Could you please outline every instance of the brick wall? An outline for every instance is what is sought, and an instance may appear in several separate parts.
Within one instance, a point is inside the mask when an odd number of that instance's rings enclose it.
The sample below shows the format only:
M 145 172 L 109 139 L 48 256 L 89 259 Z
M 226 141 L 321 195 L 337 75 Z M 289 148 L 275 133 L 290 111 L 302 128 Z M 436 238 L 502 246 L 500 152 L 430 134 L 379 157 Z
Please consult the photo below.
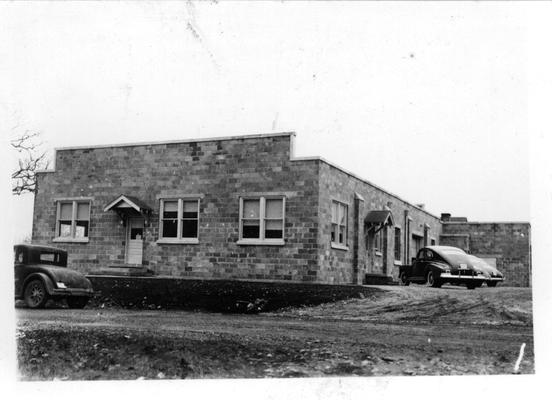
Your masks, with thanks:
M 126 229 L 114 211 L 103 212 L 104 207 L 121 194 L 137 197 L 153 209 L 150 225 L 145 227 L 144 238 L 143 263 L 159 275 L 200 277 L 315 281 L 317 276 L 318 172 L 316 165 L 306 161 L 290 161 L 291 134 L 282 134 L 209 141 L 58 150 L 56 154 L 56 171 L 38 174 L 38 192 L 35 198 L 33 229 L 33 242 L 54 245 L 69 250 L 69 265 L 84 272 L 93 273 L 104 267 L 124 263 Z M 286 195 L 285 246 L 246 246 L 237 244 L 239 228 L 239 196 L 252 193 L 277 193 Z M 171 195 L 171 193 L 186 193 L 201 194 L 199 234 L 199 244 L 158 244 L 159 230 L 159 195 Z M 56 203 L 54 199 L 79 196 L 92 198 L 89 243 L 54 243 L 56 215 Z
M 415 256 L 415 245 L 412 239 L 412 233 L 424 236 L 424 226 L 428 226 L 428 242 L 433 238 L 438 245 L 441 231 L 441 224 L 439 218 L 383 190 L 337 168 L 324 161 L 317 161 L 320 170 L 319 231 L 319 271 L 322 280 L 333 283 L 354 283 L 356 278 L 360 284 L 365 273 L 383 274 L 397 278 L 400 263 L 410 263 L 409 259 Z M 382 210 L 387 208 L 391 211 L 394 219 L 395 226 L 401 228 L 401 259 L 396 261 L 394 257 L 394 227 L 389 227 L 383 230 L 384 240 L 384 247 L 380 253 L 372 251 L 371 237 L 365 233 L 364 219 L 370 210 Z M 330 235 L 331 231 L 331 200 L 335 200 L 348 204 L 348 250 L 332 248 Z M 355 235 L 358 235 L 358 271 L 353 271 L 353 260 L 354 254 L 353 243 Z M 355 192 L 365 200 L 358 201 L 358 232 L 354 232 L 355 220 Z M 406 222 L 410 217 L 408 240 L 406 238 Z M 408 246 L 408 258 L 404 247 Z
M 467 222 L 444 222 L 443 227 L 443 234 L 441 238 L 441 243 L 460 247 L 479 257 L 495 260 L 497 268 L 504 273 L 506 279 L 503 285 L 514 286 L 531 286 L 530 228 L 530 223 L 489 223 Z

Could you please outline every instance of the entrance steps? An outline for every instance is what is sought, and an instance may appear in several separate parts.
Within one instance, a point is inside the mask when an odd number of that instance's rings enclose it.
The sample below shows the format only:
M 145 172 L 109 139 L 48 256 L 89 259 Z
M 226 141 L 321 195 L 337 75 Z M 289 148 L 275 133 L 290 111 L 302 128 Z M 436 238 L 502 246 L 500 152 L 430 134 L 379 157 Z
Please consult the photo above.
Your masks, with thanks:
M 112 266 L 105 267 L 94 273 L 94 275 L 100 275 L 123 276 L 153 276 L 154 272 L 145 266 L 141 265 L 110 265 Z
M 366 285 L 396 285 L 399 283 L 395 281 L 394 280 L 392 276 L 390 276 L 382 274 L 375 274 L 367 273 L 365 274 L 364 283 Z

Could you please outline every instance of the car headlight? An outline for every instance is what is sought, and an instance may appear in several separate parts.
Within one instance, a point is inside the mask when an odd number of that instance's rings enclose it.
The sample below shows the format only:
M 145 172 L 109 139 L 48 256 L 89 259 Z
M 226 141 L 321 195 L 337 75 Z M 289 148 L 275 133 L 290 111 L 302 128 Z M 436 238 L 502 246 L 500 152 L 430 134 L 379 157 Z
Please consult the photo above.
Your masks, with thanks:
M 66 285 L 62 282 L 58 282 L 56 283 L 58 287 L 59 288 L 65 289 L 66 287 Z

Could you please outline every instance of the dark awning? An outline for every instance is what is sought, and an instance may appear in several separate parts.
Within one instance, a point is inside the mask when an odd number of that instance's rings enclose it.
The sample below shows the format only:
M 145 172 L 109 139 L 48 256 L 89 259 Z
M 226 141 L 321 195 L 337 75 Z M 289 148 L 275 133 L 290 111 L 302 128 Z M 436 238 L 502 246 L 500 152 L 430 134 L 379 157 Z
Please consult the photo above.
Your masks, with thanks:
M 119 211 L 123 211 L 126 209 L 132 209 L 136 211 L 141 214 L 147 214 L 151 213 L 152 209 L 146 204 L 140 200 L 135 197 L 124 195 L 120 195 L 119 197 L 110 203 L 104 208 L 104 212 L 111 210 Z
M 369 211 L 364 221 L 366 225 L 377 226 L 394 225 L 392 214 L 390 210 L 373 210 Z

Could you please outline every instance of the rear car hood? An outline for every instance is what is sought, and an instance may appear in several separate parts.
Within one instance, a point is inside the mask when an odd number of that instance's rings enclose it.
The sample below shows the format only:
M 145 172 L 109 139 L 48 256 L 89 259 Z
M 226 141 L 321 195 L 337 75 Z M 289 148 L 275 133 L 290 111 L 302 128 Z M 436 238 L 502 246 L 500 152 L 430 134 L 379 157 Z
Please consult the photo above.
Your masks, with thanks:
M 451 269 L 454 270 L 463 270 L 476 271 L 474 272 L 480 271 L 486 276 L 490 276 L 490 273 L 484 269 L 473 265 L 473 264 L 469 262 L 464 262 L 466 263 L 451 263 Z
M 55 282 L 63 282 L 67 288 L 77 288 L 88 289 L 92 288 L 91 282 L 81 273 L 73 270 L 62 267 L 48 266 L 43 266 L 41 269 L 46 273 L 52 277 Z

